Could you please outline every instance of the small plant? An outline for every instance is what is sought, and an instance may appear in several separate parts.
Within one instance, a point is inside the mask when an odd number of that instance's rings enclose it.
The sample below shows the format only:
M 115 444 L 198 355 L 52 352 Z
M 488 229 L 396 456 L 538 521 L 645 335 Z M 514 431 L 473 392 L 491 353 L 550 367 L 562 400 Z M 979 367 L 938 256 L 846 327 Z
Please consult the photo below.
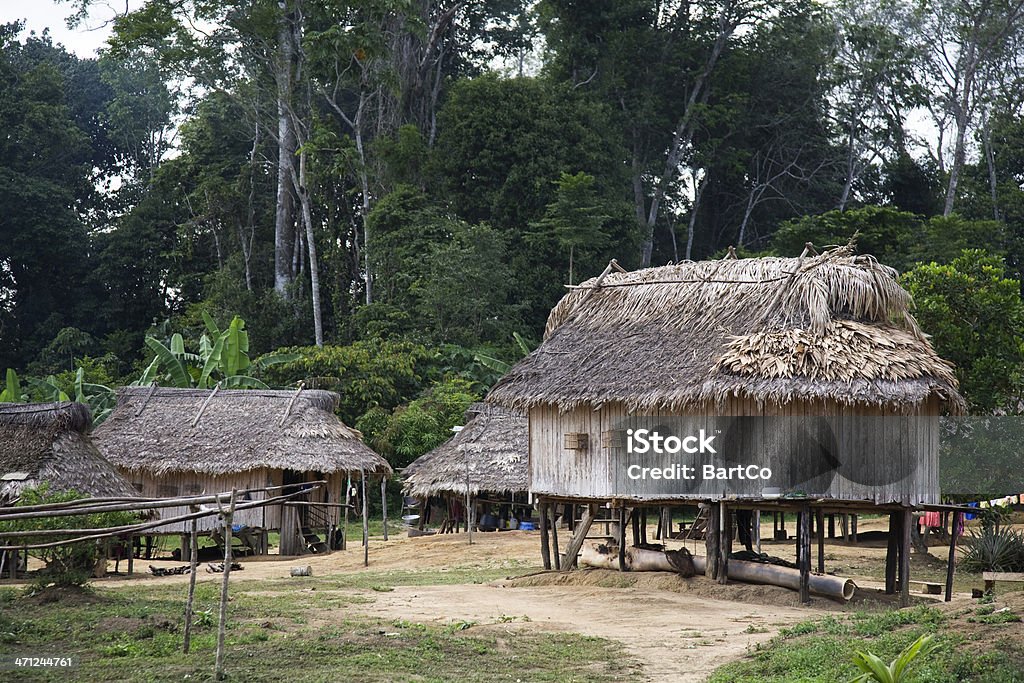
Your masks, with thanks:
M 754 624 L 749 624 L 744 631 L 744 633 L 751 634 L 758 634 L 767 633 L 768 629 L 764 627 L 758 626 Z
M 999 529 L 988 527 L 979 532 L 973 532 L 968 542 L 969 548 L 960 561 L 961 569 L 972 572 L 994 571 L 1013 572 L 1024 571 L 1024 533 L 1005 527 Z
M 198 610 L 194 612 L 193 620 L 193 624 L 198 627 L 209 627 L 214 624 L 213 611 L 211 608 L 206 610 Z
M 863 673 L 849 683 L 866 683 L 873 681 L 880 683 L 902 683 L 909 680 L 909 670 L 918 657 L 925 656 L 934 650 L 937 646 L 932 635 L 924 634 L 904 649 L 892 662 L 887 665 L 877 656 L 869 652 L 857 651 L 852 658 L 854 663 Z

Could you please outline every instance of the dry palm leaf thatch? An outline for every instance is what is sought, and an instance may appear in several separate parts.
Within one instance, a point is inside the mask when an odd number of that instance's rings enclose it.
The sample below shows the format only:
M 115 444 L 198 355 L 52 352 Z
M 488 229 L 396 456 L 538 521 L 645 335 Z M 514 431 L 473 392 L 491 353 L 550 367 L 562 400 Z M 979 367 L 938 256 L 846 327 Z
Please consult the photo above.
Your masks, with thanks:
M 403 471 L 404 489 L 407 495 L 424 498 L 448 493 L 465 495 L 468 487 L 470 495 L 477 495 L 481 492 L 508 493 L 525 492 L 528 488 L 528 437 L 527 420 L 524 413 L 506 409 L 496 405 L 474 404 L 466 413 L 467 424 L 453 438 L 417 459 Z
M 65 402 L 41 404 L 0 404 L 0 504 L 8 504 L 19 496 L 21 489 L 38 487 L 46 482 L 55 491 L 75 491 L 90 496 L 136 496 L 136 491 L 98 451 L 88 435 L 91 419 L 89 408 L 83 404 Z
M 610 273 L 599 283 L 593 278 L 564 296 L 549 315 L 544 344 L 517 365 L 494 387 L 487 400 L 523 410 L 538 404 L 553 404 L 562 409 L 622 402 L 630 411 L 699 409 L 734 396 L 782 404 L 794 400 L 821 400 L 851 405 L 875 405 L 906 411 L 935 395 L 951 413 L 965 410 L 950 364 L 939 358 L 911 315 L 912 299 L 896 280 L 896 272 L 868 256 L 856 256 L 845 246 L 812 257 L 731 259 L 677 264 L 625 273 Z
M 320 390 L 284 391 L 178 389 L 147 387 L 127 387 L 119 390 L 117 407 L 95 433 L 94 438 L 101 452 L 117 466 L 130 472 L 145 471 L 158 475 L 171 472 L 190 472 L 216 475 L 266 468 L 328 473 L 341 471 L 392 472 L 388 463 L 362 442 L 360 433 L 341 422 L 333 412 L 340 400 L 337 394 Z

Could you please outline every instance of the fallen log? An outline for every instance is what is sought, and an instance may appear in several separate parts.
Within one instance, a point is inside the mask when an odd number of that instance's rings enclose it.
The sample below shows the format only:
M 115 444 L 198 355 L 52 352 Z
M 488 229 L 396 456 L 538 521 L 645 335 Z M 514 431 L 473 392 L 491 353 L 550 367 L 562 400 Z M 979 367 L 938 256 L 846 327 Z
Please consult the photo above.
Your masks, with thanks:
M 800 590 L 800 570 L 769 564 L 731 559 L 728 564 L 728 578 L 735 581 L 779 586 L 794 590 Z M 679 563 L 677 551 L 663 551 L 634 547 L 628 547 L 624 554 L 627 568 L 631 571 L 662 571 L 679 573 L 686 577 L 704 573 L 706 562 L 704 557 L 687 555 L 691 563 L 690 575 L 680 571 L 672 562 Z M 812 594 L 848 602 L 853 596 L 857 587 L 853 581 L 845 578 L 811 573 L 809 589 Z M 581 565 L 619 570 L 619 554 L 616 546 L 605 544 L 588 544 L 583 547 L 579 561 Z

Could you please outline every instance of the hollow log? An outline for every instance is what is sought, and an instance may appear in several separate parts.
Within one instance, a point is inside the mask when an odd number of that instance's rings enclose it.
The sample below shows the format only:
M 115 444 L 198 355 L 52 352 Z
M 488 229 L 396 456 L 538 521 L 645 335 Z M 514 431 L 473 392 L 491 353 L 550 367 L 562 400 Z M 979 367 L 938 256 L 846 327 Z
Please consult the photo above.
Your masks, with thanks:
M 800 574 L 799 570 L 774 565 L 731 559 L 728 565 L 728 579 L 744 582 L 779 586 L 798 591 L 800 587 Z M 633 547 L 625 549 L 626 562 L 630 571 L 654 571 L 679 572 L 665 552 Z M 847 602 L 854 596 L 856 586 L 852 580 L 828 575 L 811 574 L 809 578 L 809 590 L 811 594 Z M 587 543 L 582 549 L 579 561 L 581 565 L 615 570 L 619 570 L 618 549 L 612 545 Z M 690 556 L 695 574 L 704 574 L 707 560 L 701 556 Z

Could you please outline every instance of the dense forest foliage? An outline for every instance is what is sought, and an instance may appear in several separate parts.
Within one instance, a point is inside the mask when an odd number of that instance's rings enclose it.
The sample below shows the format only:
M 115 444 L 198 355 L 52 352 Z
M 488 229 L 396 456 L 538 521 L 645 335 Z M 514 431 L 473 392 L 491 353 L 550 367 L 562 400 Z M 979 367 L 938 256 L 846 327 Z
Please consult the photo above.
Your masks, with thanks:
M 115 18 L 112 37 L 96 59 L 75 57 L 43 34 L 25 36 L 19 23 L 0 27 L 0 367 L 34 378 L 22 395 L 44 399 L 53 390 L 93 397 L 100 387 L 161 378 L 164 384 L 210 385 L 211 378 L 271 386 L 317 385 L 342 392 L 342 418 L 364 430 L 371 442 L 401 465 L 436 443 L 507 366 L 539 340 L 547 313 L 569 285 L 597 274 L 612 257 L 628 269 L 720 255 L 730 245 L 744 254 L 798 255 L 808 241 L 819 247 L 856 240 L 860 251 L 898 268 L 940 353 L 956 363 L 964 391 L 976 412 L 1021 412 L 1024 314 L 1024 2 L 1016 0 L 834 0 L 657 0 L 148 0 Z M 84 17 L 91 0 L 66 0 L 68 12 Z

